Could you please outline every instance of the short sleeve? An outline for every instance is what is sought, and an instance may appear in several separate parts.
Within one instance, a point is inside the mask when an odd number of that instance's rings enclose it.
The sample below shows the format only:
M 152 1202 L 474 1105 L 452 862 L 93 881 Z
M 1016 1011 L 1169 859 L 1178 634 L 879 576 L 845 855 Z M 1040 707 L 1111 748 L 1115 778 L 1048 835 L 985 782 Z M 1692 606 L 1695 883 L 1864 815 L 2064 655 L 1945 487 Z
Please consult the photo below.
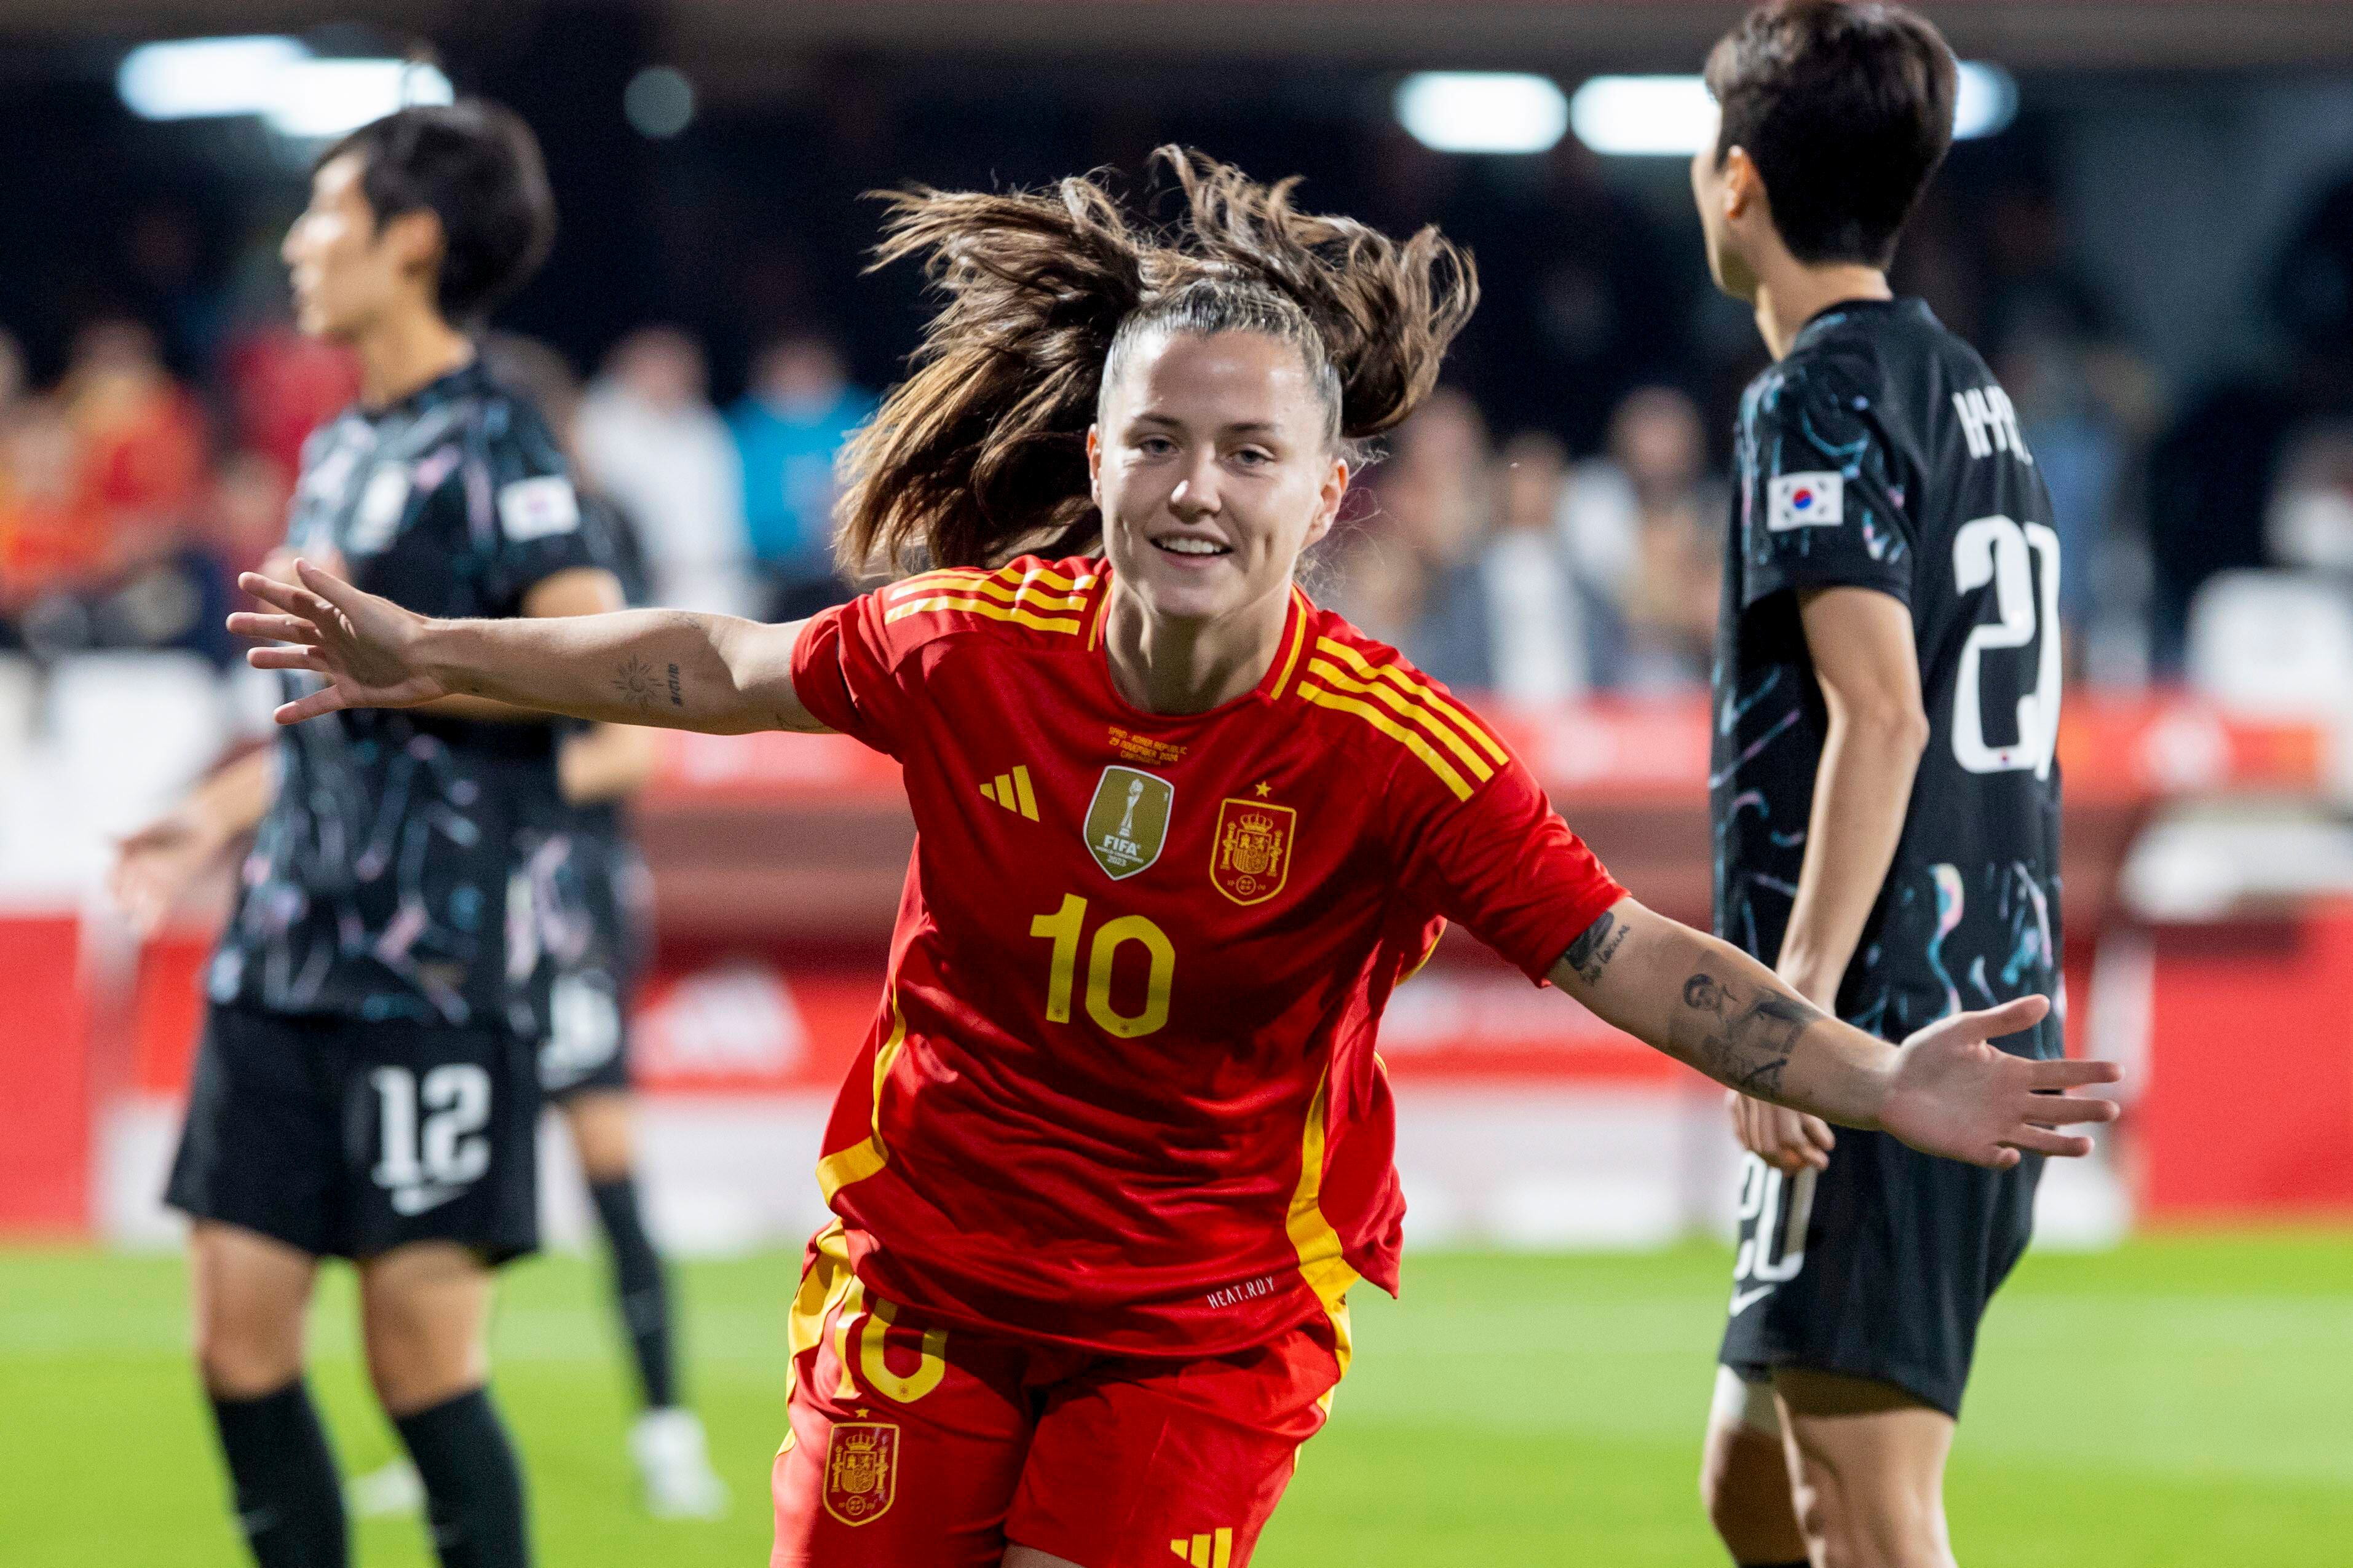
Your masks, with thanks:
M 536 416 L 519 405 L 501 403 L 486 411 L 478 446 L 441 486 L 452 502 L 468 509 L 470 537 L 487 542 L 490 555 L 486 595 L 499 615 L 518 615 L 533 586 L 560 573 L 581 567 L 611 568 L 600 531 L 590 526 L 560 452 Z
M 897 659 L 888 637 L 880 591 L 820 612 L 807 622 L 794 647 L 791 670 L 795 689 L 805 709 L 827 726 L 889 756 L 899 757 L 907 703 L 898 677 Z
M 1403 884 L 1433 910 L 1491 947 L 1540 984 L 1572 942 L 1603 912 L 1628 895 L 1554 809 L 1526 765 L 1506 752 L 1504 763 L 1464 798 L 1409 761 L 1400 763 L 1389 798 L 1402 807 L 1391 832 Z
M 1831 357 L 1791 358 L 1754 387 L 1743 409 L 1740 505 L 1743 609 L 1783 589 L 1850 585 L 1874 588 L 1910 604 L 1914 548 L 1903 482 L 1862 369 Z

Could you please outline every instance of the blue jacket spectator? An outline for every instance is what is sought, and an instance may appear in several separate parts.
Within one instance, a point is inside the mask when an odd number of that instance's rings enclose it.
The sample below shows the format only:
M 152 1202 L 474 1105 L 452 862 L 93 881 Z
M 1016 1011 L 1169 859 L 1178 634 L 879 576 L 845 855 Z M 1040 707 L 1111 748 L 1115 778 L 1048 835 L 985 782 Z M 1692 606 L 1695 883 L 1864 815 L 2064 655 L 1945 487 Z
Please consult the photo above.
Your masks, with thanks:
M 849 383 L 835 348 L 817 337 L 787 336 L 765 348 L 754 363 L 750 391 L 730 410 L 729 422 L 741 464 L 746 522 L 754 560 L 770 584 L 772 619 L 797 619 L 847 595 L 838 584 L 832 556 L 832 509 L 837 494 L 836 457 L 849 434 L 875 412 L 876 395 Z

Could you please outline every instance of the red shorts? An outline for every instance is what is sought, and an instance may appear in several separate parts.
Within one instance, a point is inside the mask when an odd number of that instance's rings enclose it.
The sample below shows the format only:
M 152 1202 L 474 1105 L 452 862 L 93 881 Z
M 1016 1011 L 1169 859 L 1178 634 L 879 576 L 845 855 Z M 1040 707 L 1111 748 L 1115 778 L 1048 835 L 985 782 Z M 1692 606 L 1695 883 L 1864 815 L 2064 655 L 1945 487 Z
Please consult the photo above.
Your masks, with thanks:
M 1253 1351 L 1189 1361 L 1111 1355 L 931 1325 L 866 1292 L 851 1272 L 838 1224 L 813 1239 L 792 1311 L 790 1426 L 772 1472 L 777 1529 L 771 1568 L 996 1568 L 1009 1542 L 1095 1568 L 1242 1568 L 1293 1471 L 1299 1445 L 1319 1429 L 1340 1372 L 1334 1325 L 1319 1320 Z

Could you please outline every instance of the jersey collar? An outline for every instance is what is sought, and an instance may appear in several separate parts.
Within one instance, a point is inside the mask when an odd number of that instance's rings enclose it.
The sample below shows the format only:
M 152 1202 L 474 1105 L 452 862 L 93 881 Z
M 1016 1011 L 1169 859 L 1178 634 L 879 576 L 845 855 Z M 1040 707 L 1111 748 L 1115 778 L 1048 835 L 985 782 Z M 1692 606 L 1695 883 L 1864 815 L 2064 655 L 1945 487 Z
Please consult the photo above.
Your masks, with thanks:
M 1291 587 L 1282 632 L 1273 661 L 1252 689 L 1198 714 L 1158 714 L 1138 709 L 1123 695 L 1111 673 L 1105 628 L 1112 597 L 1113 570 L 1107 556 L 1097 560 L 1094 568 L 1102 579 L 1097 606 L 1088 639 L 1102 685 L 1113 701 L 1142 722 L 1160 725 L 1188 724 L 1219 716 L 1253 702 L 1278 700 L 1288 690 L 1300 665 L 1315 611 L 1312 602 L 1295 583 Z

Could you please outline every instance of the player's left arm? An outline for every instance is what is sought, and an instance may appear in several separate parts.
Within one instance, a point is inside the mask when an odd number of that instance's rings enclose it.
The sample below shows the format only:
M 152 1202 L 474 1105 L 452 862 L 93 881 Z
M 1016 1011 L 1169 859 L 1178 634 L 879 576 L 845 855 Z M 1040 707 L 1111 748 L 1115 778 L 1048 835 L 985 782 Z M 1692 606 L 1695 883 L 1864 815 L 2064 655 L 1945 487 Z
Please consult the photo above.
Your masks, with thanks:
M 1837 993 L 1893 861 L 1906 816 L 1914 779 L 1928 738 L 1911 614 L 1904 601 L 1875 587 L 1830 586 L 1799 590 L 1803 631 L 1827 710 L 1826 731 L 1815 781 L 1802 865 L 1776 973 L 1798 994 L 1825 1010 L 1835 1008 Z M 1742 1145 L 1786 1170 L 1825 1166 L 1836 1137 L 1820 1120 L 1758 1100 L 1736 1100 L 1731 1109 Z
M 2064 1091 L 2117 1078 L 2112 1063 L 2032 1060 L 2000 1051 L 1988 1042 L 2031 1026 L 2048 1012 L 2048 999 L 2034 995 L 1984 1011 L 1957 1013 L 1915 1034 L 1899 1048 L 1831 1017 L 1732 944 L 1689 929 L 1625 897 L 1595 919 L 1567 949 L 1548 977 L 1606 1021 L 1738 1091 L 1852 1128 L 1887 1131 L 1922 1152 L 2006 1169 L 2025 1152 L 2073 1157 L 2089 1152 L 2090 1139 L 2054 1131 L 2061 1126 L 2113 1120 L 2107 1101 Z

